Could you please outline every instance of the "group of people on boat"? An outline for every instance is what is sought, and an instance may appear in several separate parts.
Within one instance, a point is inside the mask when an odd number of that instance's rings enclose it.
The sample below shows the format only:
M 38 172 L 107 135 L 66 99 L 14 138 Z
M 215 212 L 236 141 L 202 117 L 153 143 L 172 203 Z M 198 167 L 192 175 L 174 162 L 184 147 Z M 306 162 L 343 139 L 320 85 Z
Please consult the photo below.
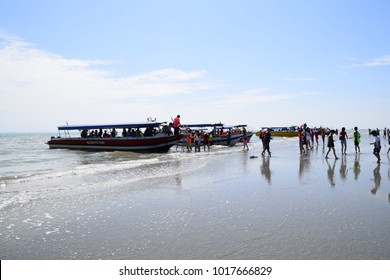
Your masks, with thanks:
M 123 137 L 143 137 L 154 136 L 160 133 L 160 129 L 159 129 L 155 127 L 146 127 L 143 132 L 140 128 L 123 128 L 121 135 Z M 90 130 L 90 131 L 86 129 L 82 130 L 80 134 L 81 138 L 113 138 L 118 137 L 118 134 L 115 128 L 113 128 L 109 131 L 101 129 L 97 130 Z M 162 132 L 168 135 L 172 135 L 172 133 L 171 126 L 167 125 L 162 128 Z
M 103 129 L 96 130 L 92 130 L 88 131 L 87 129 L 82 130 L 81 133 L 81 137 L 84 138 L 108 138 L 115 137 L 117 136 L 117 132 L 114 127 L 110 132 L 109 134 L 107 130 L 106 131 L 105 129 L 103 133 Z

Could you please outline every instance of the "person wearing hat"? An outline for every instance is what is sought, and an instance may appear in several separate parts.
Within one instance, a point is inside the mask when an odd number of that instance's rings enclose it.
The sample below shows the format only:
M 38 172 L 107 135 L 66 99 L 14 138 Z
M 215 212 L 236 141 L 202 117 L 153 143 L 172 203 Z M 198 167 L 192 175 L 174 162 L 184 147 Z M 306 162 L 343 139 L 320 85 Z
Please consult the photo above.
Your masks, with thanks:
M 174 135 L 179 135 L 180 133 L 180 125 L 181 127 L 180 119 L 180 115 L 176 115 L 178 116 L 174 119 L 173 123 L 174 131 Z

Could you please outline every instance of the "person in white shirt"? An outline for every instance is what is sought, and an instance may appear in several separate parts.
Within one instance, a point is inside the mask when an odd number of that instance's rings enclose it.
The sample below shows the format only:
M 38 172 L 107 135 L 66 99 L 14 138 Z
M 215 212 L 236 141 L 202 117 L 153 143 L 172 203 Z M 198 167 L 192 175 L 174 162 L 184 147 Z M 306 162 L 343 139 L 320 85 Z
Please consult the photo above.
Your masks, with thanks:
M 381 144 L 380 137 L 376 131 L 374 131 L 371 133 L 374 137 L 374 142 L 373 142 L 369 144 L 374 145 L 374 148 L 373 153 L 376 157 L 378 160 L 377 162 L 379 163 L 381 159 L 380 156 Z

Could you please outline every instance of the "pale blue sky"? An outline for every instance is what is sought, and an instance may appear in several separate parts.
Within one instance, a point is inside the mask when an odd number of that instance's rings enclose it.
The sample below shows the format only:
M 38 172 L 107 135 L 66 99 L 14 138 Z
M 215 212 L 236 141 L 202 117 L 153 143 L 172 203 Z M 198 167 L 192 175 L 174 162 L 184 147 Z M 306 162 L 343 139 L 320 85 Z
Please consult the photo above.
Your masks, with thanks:
M 246 123 L 254 129 L 271 125 L 297 125 L 305 122 L 313 126 L 379 128 L 390 126 L 387 113 L 390 102 L 390 1 L 286 1 L 241 0 L 237 1 L 171 1 L 126 1 L 122 0 L 100 1 L 42 1 L 0 0 L 0 131 L 55 131 L 57 126 L 64 124 L 128 122 L 145 121 L 147 117 L 154 117 L 163 122 L 178 114 L 182 116 L 182 123 L 205 122 Z

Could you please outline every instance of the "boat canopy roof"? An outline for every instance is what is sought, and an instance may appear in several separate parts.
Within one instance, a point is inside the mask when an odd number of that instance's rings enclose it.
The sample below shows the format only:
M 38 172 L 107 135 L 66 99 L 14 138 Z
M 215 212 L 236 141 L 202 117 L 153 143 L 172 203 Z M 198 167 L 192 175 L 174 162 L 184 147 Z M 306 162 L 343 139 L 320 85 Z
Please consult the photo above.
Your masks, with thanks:
M 272 126 L 268 127 L 262 127 L 262 130 L 265 130 L 269 128 L 270 129 L 273 131 L 294 131 L 298 128 L 295 126 Z
M 230 129 L 236 127 L 245 127 L 248 125 L 241 125 L 243 124 L 237 125 L 226 125 L 222 123 L 212 123 L 206 124 L 207 123 L 203 124 L 186 124 L 182 125 L 183 127 L 192 128 L 212 127 L 221 128 Z
M 58 130 L 82 130 L 101 129 L 124 128 L 139 128 L 154 127 L 158 127 L 163 124 L 166 124 L 166 122 L 145 122 L 143 123 L 133 123 L 115 124 L 111 124 L 91 125 L 68 125 L 60 126 L 59 125 Z
M 209 127 L 220 126 L 223 124 L 184 124 L 181 126 L 189 128 L 193 128 L 196 127 L 194 128 Z

